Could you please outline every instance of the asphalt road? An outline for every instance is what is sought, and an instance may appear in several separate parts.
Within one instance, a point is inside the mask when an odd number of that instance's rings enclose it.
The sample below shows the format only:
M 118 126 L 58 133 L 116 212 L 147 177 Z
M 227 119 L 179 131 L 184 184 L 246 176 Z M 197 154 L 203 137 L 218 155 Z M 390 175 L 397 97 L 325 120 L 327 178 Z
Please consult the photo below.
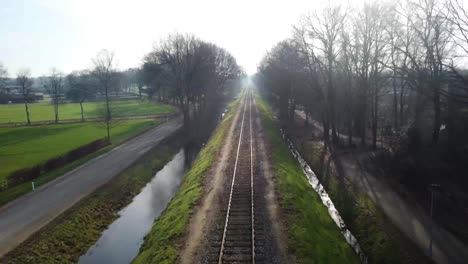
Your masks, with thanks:
M 106 153 L 89 161 L 77 168 L 10 203 L 0 208 L 0 257 L 14 248 L 67 209 L 108 181 L 130 165 L 136 160 L 155 146 L 162 140 L 182 126 L 182 119 L 177 117 L 126 142 Z

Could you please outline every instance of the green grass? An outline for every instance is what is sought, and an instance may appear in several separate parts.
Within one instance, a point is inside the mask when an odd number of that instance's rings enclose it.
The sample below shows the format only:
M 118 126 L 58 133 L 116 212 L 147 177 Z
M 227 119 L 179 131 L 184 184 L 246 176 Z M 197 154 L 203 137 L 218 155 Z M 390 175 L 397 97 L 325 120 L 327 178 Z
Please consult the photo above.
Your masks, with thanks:
M 116 213 L 132 201 L 133 197 L 139 193 L 141 189 L 173 156 L 181 148 L 183 140 L 179 134 L 175 134 L 162 142 L 145 156 L 141 158 L 115 178 L 66 212 L 5 256 L 0 263 L 37 264 L 43 263 L 51 264 L 76 263 L 81 255 L 85 253 L 99 238 L 104 230 L 118 217 Z
M 277 186 L 279 197 L 281 210 L 286 217 L 288 234 L 288 249 L 296 258 L 299 263 L 360 263 L 359 259 L 352 249 L 346 242 L 339 229 L 329 215 L 327 209 L 322 203 L 319 197 L 309 184 L 298 162 L 296 161 L 283 141 L 273 119 L 272 111 L 268 105 L 257 95 L 256 100 L 259 107 L 264 128 L 271 147 L 272 162 L 275 180 Z
M 130 100 L 126 101 L 111 101 L 111 113 L 113 117 L 122 117 L 144 115 L 152 115 L 169 113 L 175 111 L 171 105 L 155 103 L 149 101 Z M 11 104 L 9 105 L 0 105 L 0 123 L 26 123 L 25 105 L 21 104 Z M 29 104 L 31 122 L 44 121 L 50 121 L 55 120 L 53 106 L 51 103 L 33 103 Z M 76 119 L 81 119 L 81 114 L 80 105 L 77 103 L 66 103 L 59 106 L 59 120 Z M 85 119 L 88 118 L 97 118 L 105 116 L 104 106 L 104 102 L 85 102 L 83 105 Z
M 21 168 L 30 167 L 45 161 L 49 159 L 63 154 L 72 149 L 106 136 L 106 132 L 104 126 L 98 123 L 79 123 L 75 124 L 66 124 L 11 128 L 0 128 L 0 168 L 0 181 L 5 180 L 9 173 Z M 131 137 L 143 132 L 159 123 L 161 121 L 150 119 L 142 119 L 138 120 L 128 120 L 120 122 L 111 131 L 112 146 L 111 145 L 83 158 L 73 162 L 63 167 L 40 176 L 35 181 L 36 188 L 37 187 L 55 178 L 97 156 L 107 151 Z M 27 182 L 1 192 L 0 193 L 0 205 L 4 204 L 30 191 L 31 189 L 31 183 Z
M 77 123 L 75 124 L 65 124 L 41 126 L 6 128 L 0 128 L 0 165 L 0 180 L 4 179 L 7 175 L 14 171 L 22 168 L 31 167 L 47 160 L 64 154 L 71 150 L 98 139 L 107 137 L 106 130 L 102 123 Z M 133 131 L 140 131 L 153 125 L 155 120 L 128 120 L 111 129 L 112 137 L 120 138 L 124 137 Z
M 229 106 L 230 110 L 223 121 L 218 126 L 213 135 L 207 144 L 198 155 L 191 168 L 187 173 L 181 187 L 168 206 L 165 211 L 155 222 L 150 233 L 146 236 L 138 256 L 134 259 L 132 263 L 137 264 L 162 263 L 175 263 L 178 253 L 176 247 L 177 239 L 181 237 L 185 231 L 191 213 L 195 204 L 199 201 L 202 196 L 202 183 L 206 173 L 212 165 L 225 137 L 240 100 L 236 100 Z

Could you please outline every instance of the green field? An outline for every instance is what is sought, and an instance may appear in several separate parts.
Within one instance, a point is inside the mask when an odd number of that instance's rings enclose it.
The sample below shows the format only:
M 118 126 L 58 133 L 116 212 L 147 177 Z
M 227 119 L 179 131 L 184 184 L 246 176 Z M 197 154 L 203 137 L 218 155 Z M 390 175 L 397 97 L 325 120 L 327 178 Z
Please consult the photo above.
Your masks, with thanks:
M 0 128 L 0 182 L 6 178 L 13 171 L 23 168 L 31 167 L 47 160 L 61 155 L 71 150 L 98 139 L 106 137 L 106 130 L 104 124 L 98 123 L 77 123 L 73 124 L 65 124 L 25 127 L 16 127 Z M 113 142 L 117 142 L 129 137 L 154 125 L 157 121 L 150 119 L 142 119 L 138 120 L 128 120 L 119 122 L 115 127 L 111 129 L 111 137 Z
M 144 115 L 151 115 L 169 113 L 175 110 L 171 105 L 155 103 L 147 101 L 132 100 L 130 101 L 115 101 L 111 102 L 111 113 L 113 117 L 122 117 Z M 0 123 L 26 123 L 25 105 L 21 104 L 11 104 L 9 105 L 0 105 Z M 55 120 L 54 114 L 53 105 L 49 103 L 29 103 L 31 122 Z M 66 103 L 59 106 L 59 120 L 76 119 L 81 119 L 81 112 L 79 103 Z M 90 118 L 96 118 L 103 117 L 105 112 L 104 103 L 102 102 L 85 102 L 83 105 L 85 119 Z

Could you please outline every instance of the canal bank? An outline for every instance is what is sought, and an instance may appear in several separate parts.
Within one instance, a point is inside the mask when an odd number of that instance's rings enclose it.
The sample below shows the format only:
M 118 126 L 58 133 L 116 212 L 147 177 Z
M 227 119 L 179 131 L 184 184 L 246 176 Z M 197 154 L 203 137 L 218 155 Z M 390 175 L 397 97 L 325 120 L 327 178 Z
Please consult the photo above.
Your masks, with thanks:
M 184 145 L 184 136 L 179 132 L 170 136 L 124 171 L 119 175 L 55 219 L 50 223 L 0 260 L 0 263 L 77 263 L 80 256 L 86 253 L 90 247 L 96 243 L 104 230 L 119 217 L 117 213 L 129 204 L 133 199 L 154 176 L 156 172 L 162 169 Z
M 132 201 L 128 206 L 119 211 L 119 218 L 112 223 L 102 234 L 98 241 L 86 252 L 86 254 L 80 257 L 79 264 L 109 263 L 118 264 L 128 264 L 137 254 L 145 236 L 149 231 L 154 221 L 166 207 L 168 203 L 179 187 L 185 172 L 191 163 L 186 157 L 183 147 L 153 178 Z

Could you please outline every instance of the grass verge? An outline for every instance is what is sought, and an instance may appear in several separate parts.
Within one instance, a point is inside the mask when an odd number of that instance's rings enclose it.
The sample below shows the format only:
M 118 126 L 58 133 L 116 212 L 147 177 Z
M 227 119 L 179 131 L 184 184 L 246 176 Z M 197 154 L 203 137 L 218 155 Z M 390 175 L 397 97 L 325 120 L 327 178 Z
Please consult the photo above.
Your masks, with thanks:
M 74 124 L 70 125 L 56 125 L 40 127 L 8 128 L 0 128 L 0 136 L 3 130 L 16 129 L 33 129 L 33 132 L 38 132 L 35 139 L 25 137 L 23 143 L 20 134 L 12 133 L 10 137 L 1 137 L 0 142 L 4 143 L 0 151 L 0 164 L 8 164 L 0 169 L 0 181 L 9 174 L 4 172 L 13 171 L 27 165 L 31 166 L 40 162 L 59 155 L 79 145 L 80 142 L 84 144 L 105 136 L 105 131 L 101 128 L 96 128 L 94 124 Z M 112 144 L 92 154 L 68 164 L 60 168 L 44 174 L 34 180 L 36 188 L 56 178 L 86 162 L 108 151 L 127 140 L 142 133 L 160 123 L 160 120 L 151 120 L 133 120 L 122 122 L 116 127 L 111 130 Z M 32 183 L 28 182 L 0 192 L 0 206 L 5 204 L 30 191 Z M 65 135 L 58 136 L 52 132 L 50 135 L 39 133 L 44 128 L 48 130 L 55 126 L 61 127 L 64 126 L 69 127 Z M 12 153 L 25 152 L 22 156 L 10 156 L 8 149 L 15 151 Z M 78 130 L 74 131 L 74 126 L 78 126 Z M 22 143 L 11 143 L 16 140 Z M 84 129 L 79 126 L 87 126 Z M 32 145 L 27 143 L 33 141 Z M 68 139 L 73 137 L 73 141 Z M 29 132 L 27 134 L 34 135 Z M 10 147 L 4 145 L 10 145 Z
M 294 158 L 285 144 L 273 119 L 272 111 L 268 104 L 256 95 L 256 101 L 260 111 L 262 122 L 271 150 L 271 157 L 276 187 L 278 191 L 281 210 L 286 219 L 288 230 L 288 250 L 295 256 L 298 263 L 359 263 L 359 259 L 346 242 L 339 229 L 329 215 L 327 209 L 322 203 L 319 197 L 309 184 L 299 164 Z
M 184 233 L 194 206 L 202 198 L 202 184 L 206 173 L 211 167 L 221 147 L 235 113 L 240 100 L 238 99 L 229 105 L 229 112 L 216 129 L 205 147 L 199 153 L 190 170 L 186 173 L 184 181 L 180 188 L 163 213 L 155 222 L 150 233 L 146 236 L 138 256 L 131 262 L 135 264 L 162 263 L 174 263 L 177 258 L 177 250 L 176 245 L 177 241 Z
M 99 238 L 103 230 L 117 218 L 117 212 L 132 201 L 133 197 L 139 193 L 141 189 L 172 157 L 180 148 L 183 140 L 181 134 L 175 134 L 162 142 L 155 148 L 128 168 L 115 178 L 57 218 L 0 260 L 1 263 L 76 263 L 81 255 L 85 253 Z

